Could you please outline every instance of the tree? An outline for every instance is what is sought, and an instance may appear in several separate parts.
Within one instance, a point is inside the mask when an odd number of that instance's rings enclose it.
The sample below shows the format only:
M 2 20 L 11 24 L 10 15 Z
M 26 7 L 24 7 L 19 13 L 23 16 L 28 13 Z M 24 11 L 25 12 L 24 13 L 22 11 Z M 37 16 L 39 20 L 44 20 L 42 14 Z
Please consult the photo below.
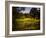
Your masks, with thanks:
M 30 12 L 30 15 L 35 18 L 40 18 L 40 7 L 38 11 L 37 8 L 32 8 Z

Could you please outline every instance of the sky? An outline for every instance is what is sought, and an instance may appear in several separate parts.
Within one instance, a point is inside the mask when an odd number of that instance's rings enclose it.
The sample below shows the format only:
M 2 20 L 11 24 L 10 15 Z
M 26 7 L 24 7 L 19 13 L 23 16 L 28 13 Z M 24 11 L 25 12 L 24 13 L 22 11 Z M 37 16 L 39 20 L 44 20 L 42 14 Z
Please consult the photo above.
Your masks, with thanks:
M 30 13 L 30 10 L 33 8 L 29 7 L 25 7 L 25 10 L 20 11 L 19 13 L 24 13 L 22 14 L 26 13 Z
M 32 8 L 33 7 L 25 7 L 25 10 L 22 10 L 20 9 L 22 8 L 18 8 L 21 10 L 19 13 L 24 13 L 22 14 L 28 13 L 29 14 Z M 40 10 L 38 7 L 37 10 Z

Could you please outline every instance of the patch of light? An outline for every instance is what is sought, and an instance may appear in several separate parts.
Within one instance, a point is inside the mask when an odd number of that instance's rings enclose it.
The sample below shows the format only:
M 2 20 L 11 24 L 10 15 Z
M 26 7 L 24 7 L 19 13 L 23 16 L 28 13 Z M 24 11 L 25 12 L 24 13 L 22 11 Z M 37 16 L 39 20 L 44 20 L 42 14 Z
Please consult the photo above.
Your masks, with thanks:
M 25 10 L 22 10 L 18 13 L 24 13 L 22 14 L 28 13 L 29 14 L 31 10 L 31 8 L 30 7 L 26 7 Z
M 38 7 L 37 10 L 40 10 Z

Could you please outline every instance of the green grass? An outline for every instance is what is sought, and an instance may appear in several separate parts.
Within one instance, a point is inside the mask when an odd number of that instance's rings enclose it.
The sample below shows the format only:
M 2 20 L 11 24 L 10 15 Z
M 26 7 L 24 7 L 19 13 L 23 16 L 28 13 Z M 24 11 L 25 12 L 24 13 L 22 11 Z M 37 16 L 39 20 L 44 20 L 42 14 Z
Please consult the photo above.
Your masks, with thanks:
M 35 29 L 40 28 L 38 26 L 40 25 L 36 26 L 36 24 L 41 20 L 34 18 L 29 18 L 23 17 L 21 18 L 17 18 L 15 21 L 17 22 L 16 29 L 22 29 L 20 30 L 29 29 Z M 31 25 L 30 26 L 30 24 L 31 24 Z
M 34 23 L 39 22 L 39 19 L 33 18 L 24 18 L 22 19 L 21 17 L 20 19 L 16 19 L 17 22 L 19 22 L 23 23 L 21 22 L 26 23 Z

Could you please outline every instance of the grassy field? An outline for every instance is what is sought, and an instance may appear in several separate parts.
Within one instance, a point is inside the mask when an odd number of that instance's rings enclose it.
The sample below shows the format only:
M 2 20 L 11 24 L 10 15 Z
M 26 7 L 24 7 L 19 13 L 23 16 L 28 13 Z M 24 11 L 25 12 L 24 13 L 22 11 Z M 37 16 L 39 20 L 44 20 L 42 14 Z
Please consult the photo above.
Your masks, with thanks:
M 34 30 L 40 27 L 37 25 L 36 27 L 36 25 L 40 20 L 35 18 L 31 18 L 21 17 L 23 18 L 19 18 L 15 20 L 17 23 L 16 29 L 18 29 L 22 30 L 27 29 L 25 30 L 32 29 Z
M 22 18 L 24 19 L 19 18 L 21 19 L 16 19 L 17 22 L 19 22 L 23 23 L 21 22 L 26 23 L 34 23 L 39 22 L 39 19 L 33 18 Z

